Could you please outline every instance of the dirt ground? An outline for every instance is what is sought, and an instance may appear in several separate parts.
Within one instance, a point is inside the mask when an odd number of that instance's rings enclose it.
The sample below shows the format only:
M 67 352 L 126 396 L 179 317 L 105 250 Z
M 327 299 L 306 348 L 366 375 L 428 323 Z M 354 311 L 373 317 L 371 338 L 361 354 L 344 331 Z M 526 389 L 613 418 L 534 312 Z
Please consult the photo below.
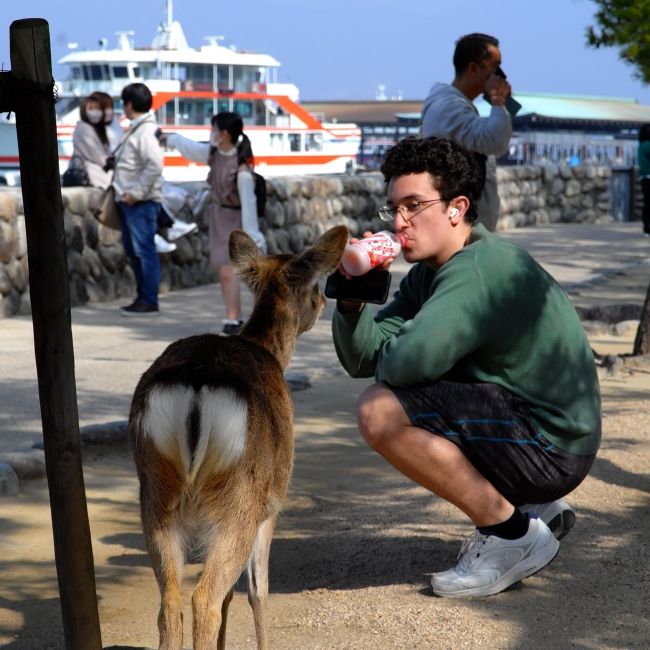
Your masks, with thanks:
M 433 597 L 429 584 L 430 573 L 449 568 L 470 528 L 463 514 L 402 477 L 362 443 L 354 423 L 354 402 L 366 382 L 345 377 L 331 352 L 319 355 L 320 362 L 304 358 L 313 387 L 294 394 L 296 406 L 296 463 L 289 496 L 272 545 L 270 576 L 270 635 L 274 650 L 360 650 L 488 648 L 495 649 L 621 649 L 650 647 L 650 544 L 650 495 L 650 362 L 627 366 L 602 380 L 604 436 L 601 452 L 588 479 L 569 498 L 579 518 L 571 534 L 562 541 L 559 555 L 549 568 L 494 597 L 457 600 Z M 103 647 L 112 649 L 157 647 L 158 594 L 141 535 L 134 468 L 126 446 L 85 448 L 84 468 L 93 545 Z M 3 499 L 0 507 L 0 646 L 9 650 L 43 650 L 64 648 L 50 524 L 47 482 L 33 481 L 24 484 L 18 497 Z M 242 580 L 231 608 L 227 648 L 235 650 L 255 648 L 252 618 Z M 632 347 L 629 339 L 603 336 L 591 341 L 598 352 L 623 353 Z M 186 601 L 200 566 L 189 565 L 187 575 Z M 190 607 L 185 612 L 186 647 L 190 647 Z

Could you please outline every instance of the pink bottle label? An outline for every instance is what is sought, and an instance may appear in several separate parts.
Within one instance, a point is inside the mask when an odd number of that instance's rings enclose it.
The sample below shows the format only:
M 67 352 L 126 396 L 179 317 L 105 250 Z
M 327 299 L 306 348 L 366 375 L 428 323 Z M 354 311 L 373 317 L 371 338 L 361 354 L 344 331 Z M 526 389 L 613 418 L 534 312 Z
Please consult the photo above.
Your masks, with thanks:
M 367 249 L 370 262 L 370 267 L 373 268 L 383 263 L 386 259 L 397 256 L 400 252 L 401 248 L 400 244 L 389 237 L 385 235 L 378 235 L 359 241 L 360 245 Z
M 354 244 L 350 244 L 347 246 L 342 259 L 342 264 L 346 271 L 352 275 L 361 275 L 374 268 L 382 264 L 386 259 L 396 257 L 401 252 L 401 245 L 398 237 L 388 233 L 377 233 L 371 237 L 365 238 Z

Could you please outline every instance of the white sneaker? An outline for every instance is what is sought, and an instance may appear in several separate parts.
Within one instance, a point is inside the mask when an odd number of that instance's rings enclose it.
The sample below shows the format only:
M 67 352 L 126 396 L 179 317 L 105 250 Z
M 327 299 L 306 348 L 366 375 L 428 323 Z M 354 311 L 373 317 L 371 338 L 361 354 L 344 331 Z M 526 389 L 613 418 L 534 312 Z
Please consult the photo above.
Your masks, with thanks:
M 176 244 L 171 243 L 158 234 L 154 234 L 154 241 L 157 253 L 162 254 L 169 253 L 173 251 L 177 248 Z
M 559 549 L 559 543 L 542 520 L 535 518 L 529 520 L 529 530 L 521 539 L 509 540 L 490 535 L 486 536 L 477 530 L 462 546 L 456 566 L 446 571 L 433 574 L 431 582 L 435 594 L 448 597 L 489 596 L 501 592 L 511 585 L 539 571 L 553 560 Z
M 196 231 L 198 227 L 196 223 L 189 223 L 178 220 L 175 220 L 172 226 L 168 228 L 167 233 L 167 237 L 170 242 L 178 239 L 183 236 L 190 234 L 192 232 Z
M 576 517 L 574 512 L 566 501 L 559 499 L 552 502 L 537 504 L 526 504 L 518 507 L 519 510 L 542 519 L 550 529 L 558 540 L 564 537 L 570 530 L 574 526 Z

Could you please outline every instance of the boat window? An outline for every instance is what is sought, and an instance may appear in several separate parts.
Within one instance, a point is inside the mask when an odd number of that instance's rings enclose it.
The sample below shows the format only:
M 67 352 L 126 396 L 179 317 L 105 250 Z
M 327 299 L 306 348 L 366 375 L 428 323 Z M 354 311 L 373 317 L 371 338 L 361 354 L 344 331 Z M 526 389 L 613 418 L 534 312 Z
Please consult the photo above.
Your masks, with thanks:
M 323 147 L 323 139 L 322 134 L 316 133 L 306 135 L 305 150 L 308 151 L 322 151 Z
M 185 125 L 209 125 L 213 112 L 213 104 L 211 100 L 206 100 L 188 99 L 180 98 L 178 101 L 178 109 L 175 111 L 172 103 L 165 104 L 162 109 L 168 108 L 169 109 L 158 113 L 157 119 L 164 124 Z M 174 121 L 174 114 L 176 114 L 176 121 Z
M 113 66 L 112 68 L 113 74 L 113 78 L 118 79 L 124 79 L 128 78 L 128 70 L 127 66 Z
M 277 151 L 284 151 L 284 134 L 280 133 L 270 133 L 270 149 Z
M 83 72 L 81 66 L 72 66 L 71 69 L 71 79 L 74 80 L 81 80 L 83 77 Z
M 236 100 L 234 103 L 234 112 L 238 113 L 243 119 L 250 118 L 253 113 L 253 109 L 252 102 L 248 101 Z
M 159 79 L 160 77 L 159 73 L 155 66 L 149 65 L 144 65 L 139 69 L 139 73 L 144 80 L 155 79 Z
M 216 113 L 223 112 L 230 112 L 232 111 L 231 100 L 225 99 L 221 99 L 217 101 L 217 108 Z
M 217 86 L 220 91 L 226 90 L 230 88 L 229 71 L 228 66 L 223 65 L 219 65 L 217 68 Z
M 134 78 L 139 78 L 141 77 L 141 73 L 140 68 L 139 66 L 134 66 L 133 68 L 133 72 Z
M 255 114 L 251 120 L 250 119 L 251 124 L 262 126 L 266 125 L 267 123 L 266 117 L 267 113 L 265 102 L 258 102 L 260 101 L 254 103 L 254 110 Z
M 194 91 L 213 91 L 213 68 L 212 64 L 208 65 L 204 64 L 185 64 L 185 79 L 192 82 Z
M 106 64 L 90 64 L 83 66 L 83 72 L 84 80 L 89 81 L 98 81 L 110 79 L 110 75 L 109 66 Z
M 301 134 L 297 133 L 289 133 L 288 138 L 290 151 L 295 152 L 301 151 Z
M 235 92 L 251 92 L 253 86 L 257 81 L 257 68 L 249 66 L 238 66 L 234 68 L 234 88 Z

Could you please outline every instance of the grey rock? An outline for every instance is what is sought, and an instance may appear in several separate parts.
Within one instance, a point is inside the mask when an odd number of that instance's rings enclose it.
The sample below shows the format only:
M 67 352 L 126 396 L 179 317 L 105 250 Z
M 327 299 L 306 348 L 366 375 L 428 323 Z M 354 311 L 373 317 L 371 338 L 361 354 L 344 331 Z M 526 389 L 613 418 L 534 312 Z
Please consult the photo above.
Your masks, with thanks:
M 2 316 L 7 317 L 13 316 L 18 313 L 20 307 L 21 299 L 21 295 L 16 289 L 12 289 L 9 294 L 3 297 L 2 303 L 0 303 L 2 310 Z
M 119 420 L 105 423 L 85 426 L 80 429 L 80 438 L 82 443 L 86 445 L 100 445 L 123 444 L 127 442 L 128 438 L 128 422 L 125 420 Z
M 639 320 L 632 319 L 626 320 L 615 323 L 612 327 L 612 334 L 619 336 L 626 336 L 637 331 L 639 326 Z
M 14 470 L 20 480 L 38 479 L 46 477 L 46 469 L 44 451 L 41 449 L 31 449 L 26 451 L 6 452 L 0 456 L 0 462 L 9 464 Z
M 641 316 L 642 306 L 635 304 L 611 304 L 609 305 L 596 305 L 586 310 L 582 310 L 585 320 L 591 320 L 600 321 L 611 324 L 631 320 L 639 321 Z
M 9 275 L 7 271 L 4 263 L 0 262 L 0 295 L 6 295 L 13 289 L 13 284 Z
M 285 372 L 285 379 L 289 387 L 292 392 L 297 392 L 311 388 L 311 384 L 306 374 L 296 371 L 290 371 Z
M 15 471 L 11 465 L 7 463 L 0 462 L 0 497 L 5 496 L 16 496 L 19 492 L 19 480 Z
M 8 263 L 16 256 L 16 234 L 14 225 L 4 220 L 0 220 L 0 262 Z
M 28 258 L 24 257 L 19 259 L 14 259 L 5 265 L 5 270 L 10 279 L 13 286 L 17 291 L 21 293 L 26 290 L 29 281 Z
M 583 320 L 582 323 L 583 329 L 590 335 L 604 335 L 609 334 L 611 329 L 610 325 L 604 322 L 595 320 Z

